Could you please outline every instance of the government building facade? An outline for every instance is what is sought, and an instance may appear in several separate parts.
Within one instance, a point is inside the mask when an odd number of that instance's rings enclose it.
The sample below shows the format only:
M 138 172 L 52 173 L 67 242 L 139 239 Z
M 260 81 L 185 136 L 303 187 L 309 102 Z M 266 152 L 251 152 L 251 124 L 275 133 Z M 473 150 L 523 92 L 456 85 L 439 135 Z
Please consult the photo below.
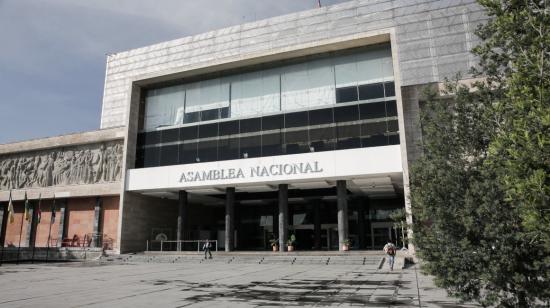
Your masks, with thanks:
M 86 244 L 119 253 L 159 249 L 161 239 L 165 250 L 187 250 L 197 240 L 213 239 L 220 250 L 271 250 L 271 243 L 278 242 L 280 251 L 286 250 L 287 240 L 292 237 L 297 250 L 341 250 L 346 243 L 353 249 L 379 249 L 390 239 L 401 245 L 404 236 L 414 231 L 396 228 L 390 214 L 404 208 L 409 224 L 413 217 L 409 196 L 409 167 L 421 153 L 422 139 L 420 117 L 423 87 L 439 88 L 444 80 L 460 72 L 465 80 L 475 60 L 469 51 L 476 44 L 475 27 L 487 18 L 474 0 L 454 1 L 379 1 L 359 0 L 235 26 L 123 52 L 108 55 L 100 128 L 94 131 L 0 145 L 0 194 L 2 225 L 0 241 L 4 247 L 57 247 Z M 28 201 L 28 218 L 24 218 L 26 194 Z M 11 194 L 13 214 L 7 209 Z

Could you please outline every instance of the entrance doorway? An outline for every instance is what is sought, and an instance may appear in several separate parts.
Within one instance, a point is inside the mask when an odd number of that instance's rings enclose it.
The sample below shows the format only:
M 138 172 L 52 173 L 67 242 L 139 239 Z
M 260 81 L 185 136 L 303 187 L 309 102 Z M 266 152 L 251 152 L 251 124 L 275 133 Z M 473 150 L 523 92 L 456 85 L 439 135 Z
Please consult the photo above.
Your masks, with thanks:
M 402 230 L 395 227 L 393 222 L 372 222 L 371 225 L 371 247 L 374 249 L 382 249 L 385 244 L 390 240 L 397 246 L 402 246 Z

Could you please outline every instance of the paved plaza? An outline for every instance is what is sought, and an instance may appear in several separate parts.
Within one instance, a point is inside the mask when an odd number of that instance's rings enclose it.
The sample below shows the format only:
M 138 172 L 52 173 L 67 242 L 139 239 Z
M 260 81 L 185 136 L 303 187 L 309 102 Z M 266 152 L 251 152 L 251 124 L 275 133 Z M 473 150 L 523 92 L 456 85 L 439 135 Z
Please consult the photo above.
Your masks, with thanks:
M 473 307 L 469 305 L 460 305 L 453 299 L 449 298 L 443 290 L 435 288 L 430 278 L 422 275 L 415 265 L 402 270 L 389 271 L 386 266 L 378 270 L 381 257 L 372 257 L 359 264 L 332 264 L 309 262 L 300 263 L 297 257 L 290 263 L 272 261 L 259 264 L 252 262 L 222 262 L 218 259 L 202 261 L 195 259 L 184 262 L 166 263 L 160 262 L 102 261 L 91 261 L 84 263 L 26 264 L 19 265 L 5 264 L 0 268 L 0 307 L 258 307 L 315 306 L 418 307 Z

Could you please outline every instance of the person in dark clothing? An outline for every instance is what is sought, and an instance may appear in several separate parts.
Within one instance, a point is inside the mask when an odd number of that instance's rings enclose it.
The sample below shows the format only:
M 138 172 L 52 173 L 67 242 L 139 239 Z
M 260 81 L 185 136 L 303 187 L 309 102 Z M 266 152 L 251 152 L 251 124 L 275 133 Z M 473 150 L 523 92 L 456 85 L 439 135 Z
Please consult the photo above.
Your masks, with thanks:
M 205 259 L 207 259 L 207 254 L 209 254 L 209 258 L 212 259 L 211 246 L 211 244 L 209 240 L 207 239 L 204 244 L 203 247 Z

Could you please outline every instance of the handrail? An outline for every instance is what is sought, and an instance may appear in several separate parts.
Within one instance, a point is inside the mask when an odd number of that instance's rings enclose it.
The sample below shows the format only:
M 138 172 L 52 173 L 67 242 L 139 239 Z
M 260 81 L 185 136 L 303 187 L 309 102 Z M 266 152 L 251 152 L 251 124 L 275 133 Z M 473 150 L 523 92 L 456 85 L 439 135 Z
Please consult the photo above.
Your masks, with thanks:
M 146 251 L 150 251 L 150 246 L 152 247 L 153 246 L 148 244 L 152 243 L 160 243 L 160 251 L 164 251 L 164 243 L 176 243 L 177 245 L 177 251 L 182 251 L 182 245 L 180 244 L 187 243 L 197 243 L 197 252 L 200 252 L 200 245 L 201 243 L 205 243 L 207 240 L 165 240 L 167 241 L 161 240 L 147 240 L 146 243 Z M 217 253 L 218 249 L 218 241 L 216 240 L 208 240 L 210 243 L 214 243 L 215 245 L 215 250 Z

